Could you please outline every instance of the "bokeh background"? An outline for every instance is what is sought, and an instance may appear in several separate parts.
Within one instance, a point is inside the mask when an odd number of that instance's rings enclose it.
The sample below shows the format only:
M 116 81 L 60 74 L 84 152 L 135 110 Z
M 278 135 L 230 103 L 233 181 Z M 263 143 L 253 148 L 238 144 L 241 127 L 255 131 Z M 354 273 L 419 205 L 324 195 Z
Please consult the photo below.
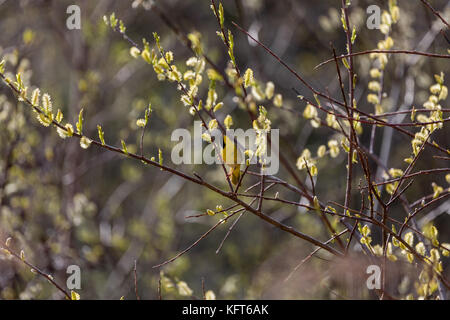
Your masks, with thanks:
M 76 140 L 61 140 L 55 131 L 41 126 L 27 106 L 17 103 L 9 90 L 0 86 L 0 241 L 12 236 L 12 248 L 24 251 L 28 260 L 54 276 L 56 281 L 65 285 L 67 265 L 79 265 L 82 272 L 82 289 L 77 291 L 83 299 L 134 299 L 134 263 L 136 259 L 139 292 L 142 299 L 157 299 L 160 270 L 151 267 L 170 258 L 189 245 L 217 221 L 218 217 L 185 218 L 229 203 L 215 194 L 167 173 L 94 147 L 83 151 Z M 97 123 L 102 125 L 107 142 L 119 146 L 121 138 L 127 142 L 129 150 L 137 150 L 140 137 L 136 122 L 150 101 L 154 109 L 144 143 L 145 154 L 157 157 L 158 148 L 162 149 L 168 165 L 173 144 L 169 137 L 175 128 L 192 128 L 193 119 L 181 102 L 174 84 L 158 81 L 151 67 L 129 55 L 130 45 L 103 23 L 102 17 L 113 12 L 126 23 L 128 35 L 139 44 L 143 37 L 151 41 L 154 30 L 161 36 L 163 47 L 175 53 L 175 63 L 182 71 L 191 53 L 157 14 L 138 1 L 0 0 L 0 54 L 7 58 L 9 71 L 21 71 L 25 81 L 51 94 L 55 108 L 61 108 L 67 120 L 75 122 L 80 108 L 84 107 L 85 131 L 96 137 Z M 192 288 L 194 297 L 202 297 L 202 279 L 207 290 L 212 290 L 221 299 L 312 299 L 374 298 L 364 285 L 364 260 L 355 255 L 354 260 L 330 263 L 326 254 L 320 254 L 298 270 L 289 281 L 284 281 L 298 263 L 314 249 L 311 245 L 273 228 L 250 214 L 242 217 L 218 254 L 216 250 L 232 222 L 225 223 L 186 254 L 162 269 L 173 282 L 183 280 Z M 294 164 L 304 147 L 315 150 L 334 134 L 326 128 L 314 129 L 301 115 L 304 105 L 297 100 L 292 88 L 311 98 L 309 92 L 288 72 L 260 48 L 249 42 L 230 22 L 235 21 L 252 32 L 312 84 L 336 97 L 340 96 L 334 64 L 314 70 L 314 66 L 331 56 L 330 41 L 339 53 L 345 52 L 345 37 L 340 22 L 340 1 L 250 0 L 224 0 L 226 23 L 235 36 L 237 62 L 242 71 L 251 66 L 260 81 L 274 81 L 277 92 L 283 93 L 285 110 L 266 104 L 273 128 L 280 128 L 282 153 Z M 428 97 L 434 74 L 450 71 L 448 60 L 398 55 L 390 58 L 386 71 L 384 107 L 396 111 L 403 103 L 407 83 L 414 86 L 414 105 L 420 106 Z M 216 34 L 217 22 L 206 0 L 156 0 L 158 6 L 183 33 L 200 31 L 205 51 L 221 69 L 227 66 L 226 50 Z M 401 17 L 392 34 L 396 48 L 445 53 L 449 45 L 440 33 L 442 25 L 419 1 L 399 0 Z M 60 299 L 62 294 L 19 262 L 0 258 L 0 299 Z M 339 157 L 319 164 L 317 189 L 320 199 L 344 202 L 345 154 Z M 264 210 L 273 217 L 322 240 L 328 237 L 318 217 L 291 206 L 267 203 Z M 359 32 L 354 51 L 374 49 L 383 36 L 379 31 L 367 29 L 365 9 L 373 3 L 387 10 L 387 1 L 352 0 L 351 20 Z M 366 55 L 355 59 L 359 82 L 356 91 L 358 106 L 369 112 L 374 112 L 366 101 L 368 76 L 371 63 Z M 237 127 L 250 128 L 249 116 L 233 102 L 234 93 L 219 84 L 218 91 L 226 106 L 219 117 L 232 114 Z M 388 154 L 387 167 L 404 167 L 403 159 L 410 154 L 410 141 L 394 132 Z M 195 172 L 219 186 L 226 187 L 221 166 L 185 165 L 177 168 L 189 173 Z M 448 206 L 440 209 L 436 204 L 418 218 L 425 218 L 433 211 L 442 242 L 450 242 Z M 432 193 L 431 181 L 446 186 L 444 175 L 424 176 L 407 191 L 411 200 Z M 81 7 L 82 30 L 66 29 L 67 7 L 75 3 Z M 399 293 L 412 291 L 414 280 L 394 276 L 389 286 Z M 431 168 L 446 165 L 444 160 L 434 159 L 430 151 L 426 151 L 417 168 Z M 187 298 L 163 284 L 162 297 L 174 299 Z M 450 18 L 450 3 L 434 0 L 432 5 Z M 443 146 L 450 144 L 448 126 L 434 137 Z M 378 129 L 375 153 L 381 154 L 384 129 Z M 368 146 L 370 128 L 365 128 L 361 140 Z M 258 180 L 249 176 L 244 184 L 247 188 Z M 282 169 L 279 176 L 292 181 Z M 301 200 L 291 193 L 290 201 Z M 307 182 L 305 172 L 298 173 Z M 359 171 L 354 181 L 363 177 Z

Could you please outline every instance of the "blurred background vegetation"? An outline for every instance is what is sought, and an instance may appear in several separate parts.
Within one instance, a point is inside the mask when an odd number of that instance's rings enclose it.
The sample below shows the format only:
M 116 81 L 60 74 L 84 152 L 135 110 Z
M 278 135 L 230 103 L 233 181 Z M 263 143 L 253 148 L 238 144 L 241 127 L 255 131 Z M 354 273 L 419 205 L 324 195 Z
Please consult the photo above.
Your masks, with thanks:
M 82 273 L 81 299 L 134 299 L 133 267 L 136 259 L 139 292 L 142 299 L 156 299 L 160 270 L 151 268 L 189 246 L 220 217 L 185 218 L 204 213 L 205 209 L 231 205 L 215 194 L 167 173 L 94 147 L 82 151 L 77 140 L 61 140 L 55 131 L 40 126 L 27 106 L 17 102 L 7 88 L 1 86 L 0 94 L 0 241 L 12 236 L 12 247 L 25 250 L 28 260 L 54 276 L 56 281 L 65 285 L 67 265 L 80 265 Z M 155 156 L 161 147 L 169 165 L 171 148 L 170 134 L 174 128 L 192 128 L 193 119 L 181 102 L 173 84 L 158 81 L 151 67 L 130 56 L 128 43 L 104 24 L 102 17 L 113 12 L 126 23 L 128 35 L 138 43 L 144 37 L 150 40 L 155 30 L 161 36 L 163 47 L 175 53 L 175 63 L 182 71 L 191 53 L 153 10 L 146 10 L 142 5 L 132 8 L 133 1 L 0 0 L 0 54 L 6 58 L 10 72 L 21 72 L 25 80 L 51 94 L 55 108 L 61 108 L 67 120 L 75 122 L 80 108 L 85 108 L 85 131 L 96 137 L 97 123 L 102 125 L 107 143 L 119 146 L 122 138 L 131 150 L 138 150 L 140 135 L 136 122 L 150 101 L 154 109 L 144 143 L 145 154 Z M 274 81 L 277 91 L 283 94 L 285 107 L 298 111 L 293 113 L 266 104 L 273 128 L 280 128 L 282 153 L 294 164 L 304 147 L 315 150 L 334 134 L 326 128 L 314 129 L 301 115 L 304 105 L 297 100 L 292 87 L 309 97 L 308 93 L 295 78 L 230 24 L 232 20 L 251 31 L 317 88 L 327 88 L 332 96 L 340 97 L 334 64 L 314 70 L 314 66 L 331 56 L 330 41 L 339 54 L 345 52 L 345 37 L 340 22 L 340 1 L 250 0 L 225 0 L 226 24 L 235 35 L 237 62 L 242 71 L 251 66 L 260 81 Z M 232 221 L 220 227 L 187 254 L 162 269 L 170 279 L 187 281 L 197 297 L 201 296 L 202 277 L 207 290 L 213 290 L 218 298 L 273 299 L 372 297 L 364 288 L 364 279 L 351 279 L 356 263 L 342 262 L 330 270 L 329 256 L 324 253 L 298 270 L 289 282 L 283 281 L 298 263 L 314 249 L 311 245 L 271 227 L 248 213 L 243 216 L 217 255 L 216 250 Z M 396 110 L 403 101 L 406 77 L 414 80 L 414 103 L 420 106 L 428 97 L 434 74 L 450 71 L 448 61 L 396 55 L 390 59 L 385 80 L 385 110 Z M 155 3 L 185 33 L 200 31 L 205 52 L 223 69 L 227 66 L 226 50 L 216 34 L 217 22 L 206 0 L 164 0 Z M 392 34 L 396 48 L 414 49 L 423 46 L 430 52 L 444 53 L 448 46 L 433 15 L 418 1 L 400 0 L 401 17 Z M 0 299 L 61 299 L 61 294 L 18 262 L 0 259 Z M 317 191 L 320 199 L 342 202 L 344 196 L 345 154 L 320 164 Z M 322 240 L 329 237 L 318 216 L 276 203 L 264 205 L 268 214 Z M 379 31 L 366 29 L 366 8 L 373 3 L 385 9 L 387 1 L 352 0 L 351 20 L 359 32 L 354 51 L 374 49 L 383 36 Z M 358 82 L 356 93 L 359 108 L 373 112 L 366 99 L 371 62 L 366 55 L 355 59 Z M 220 84 L 217 91 L 226 103 L 221 118 L 232 113 L 237 128 L 251 128 L 249 116 L 233 102 L 233 93 Z M 410 152 L 410 140 L 395 133 L 388 163 L 388 167 L 400 167 Z M 187 165 L 178 168 L 189 173 L 196 172 L 216 185 L 225 186 L 221 166 Z M 444 175 L 422 178 L 407 191 L 411 200 L 430 193 L 432 180 L 446 186 Z M 66 29 L 67 7 L 75 2 L 82 9 L 82 30 Z M 449 215 L 444 213 L 435 219 L 442 242 L 449 242 Z M 428 150 L 418 168 L 442 167 L 443 160 L 433 159 Z M 449 126 L 434 137 L 442 145 L 450 145 Z M 163 285 L 162 298 L 183 298 L 176 291 Z M 450 6 L 444 0 L 432 3 L 448 17 Z M 398 292 L 412 286 L 395 278 L 391 284 Z M 383 129 L 378 129 L 376 151 L 379 155 Z M 362 141 L 368 146 L 370 130 L 365 126 Z M 258 180 L 248 175 L 243 186 L 248 187 Z M 291 181 L 282 168 L 279 175 Z M 298 172 L 302 179 L 308 179 L 304 172 Z M 363 176 L 357 171 L 355 183 Z M 300 201 L 296 196 L 290 195 L 292 201 Z

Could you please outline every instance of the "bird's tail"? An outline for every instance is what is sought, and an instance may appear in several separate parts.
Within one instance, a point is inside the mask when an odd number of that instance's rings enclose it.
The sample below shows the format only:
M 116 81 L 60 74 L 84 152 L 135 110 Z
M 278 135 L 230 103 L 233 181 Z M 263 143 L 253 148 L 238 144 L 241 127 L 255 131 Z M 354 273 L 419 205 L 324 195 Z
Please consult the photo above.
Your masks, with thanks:
M 232 167 L 231 167 L 230 171 L 231 181 L 233 184 L 233 185 L 237 185 L 239 182 L 241 173 L 240 170 L 240 165 L 236 165 Z

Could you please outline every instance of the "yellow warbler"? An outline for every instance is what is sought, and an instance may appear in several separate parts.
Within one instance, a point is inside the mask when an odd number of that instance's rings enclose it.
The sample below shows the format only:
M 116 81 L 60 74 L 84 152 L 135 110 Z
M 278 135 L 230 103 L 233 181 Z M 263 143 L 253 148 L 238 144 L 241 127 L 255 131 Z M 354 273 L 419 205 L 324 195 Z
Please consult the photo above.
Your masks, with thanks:
M 241 158 L 240 152 L 237 147 L 233 140 L 228 137 L 229 136 L 224 135 L 223 139 L 223 143 L 222 158 L 224 162 L 230 169 L 228 176 L 231 177 L 231 182 L 235 185 L 237 185 L 240 179 L 240 169 L 242 157 Z

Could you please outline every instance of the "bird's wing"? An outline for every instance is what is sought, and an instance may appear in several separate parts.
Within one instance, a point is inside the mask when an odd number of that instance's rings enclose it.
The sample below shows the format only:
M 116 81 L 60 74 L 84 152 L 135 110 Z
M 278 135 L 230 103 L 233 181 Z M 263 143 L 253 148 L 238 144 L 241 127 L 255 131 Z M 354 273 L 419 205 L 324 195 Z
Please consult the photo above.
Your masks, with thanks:
M 223 159 L 226 164 L 231 166 L 240 164 L 242 160 L 241 152 L 238 149 L 236 145 L 233 140 L 228 137 L 228 136 L 224 135 L 223 142 L 223 146 L 222 155 Z

